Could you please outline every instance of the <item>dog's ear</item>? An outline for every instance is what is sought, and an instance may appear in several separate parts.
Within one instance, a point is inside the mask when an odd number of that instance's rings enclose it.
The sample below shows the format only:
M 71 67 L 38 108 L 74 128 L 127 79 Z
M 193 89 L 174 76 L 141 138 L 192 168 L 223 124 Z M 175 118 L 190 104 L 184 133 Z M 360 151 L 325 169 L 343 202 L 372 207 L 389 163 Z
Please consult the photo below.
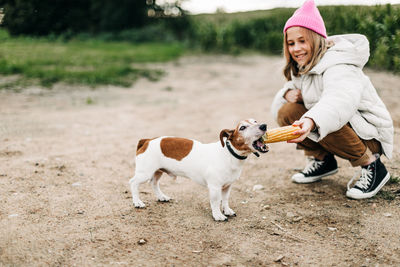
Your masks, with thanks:
M 221 131 L 220 134 L 220 141 L 223 148 L 225 145 L 223 138 L 226 137 L 229 139 L 234 132 L 234 130 L 225 129 Z

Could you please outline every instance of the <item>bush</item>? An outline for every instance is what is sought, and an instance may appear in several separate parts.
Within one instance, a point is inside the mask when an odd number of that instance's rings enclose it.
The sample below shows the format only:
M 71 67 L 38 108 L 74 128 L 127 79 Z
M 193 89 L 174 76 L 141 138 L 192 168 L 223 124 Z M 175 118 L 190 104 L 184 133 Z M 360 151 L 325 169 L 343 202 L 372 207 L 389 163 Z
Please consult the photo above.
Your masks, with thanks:
M 217 47 L 217 32 L 216 25 L 210 22 L 206 22 L 204 23 L 197 23 L 193 28 L 195 32 L 194 33 L 194 39 L 190 41 L 192 41 L 192 45 L 196 46 L 200 46 L 203 50 L 208 51 L 212 49 L 216 49 Z
M 282 52 L 283 35 L 282 31 L 286 21 L 293 13 L 295 9 L 276 9 L 272 10 L 232 14 L 218 14 L 194 17 L 193 36 L 192 42 L 198 45 L 205 51 L 221 51 L 234 54 L 243 49 L 253 49 L 266 53 L 278 54 Z M 365 34 L 370 42 L 370 60 L 369 65 L 373 67 L 400 72 L 400 7 L 388 5 L 371 7 L 365 6 L 326 6 L 318 7 L 324 19 L 328 35 L 355 33 Z
M 393 70 L 396 72 L 400 73 L 400 30 L 397 30 L 393 40 L 393 44 L 395 52 L 395 53 L 393 56 Z

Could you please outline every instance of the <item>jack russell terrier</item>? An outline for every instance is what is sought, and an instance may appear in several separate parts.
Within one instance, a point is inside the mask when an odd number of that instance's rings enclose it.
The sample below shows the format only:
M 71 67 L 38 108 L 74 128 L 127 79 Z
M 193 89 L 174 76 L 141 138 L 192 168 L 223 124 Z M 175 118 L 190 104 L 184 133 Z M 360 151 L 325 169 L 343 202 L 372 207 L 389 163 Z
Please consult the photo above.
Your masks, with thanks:
M 164 136 L 152 139 L 142 139 L 138 142 L 136 154 L 136 168 L 134 177 L 129 182 L 132 194 L 133 203 L 136 208 L 144 208 L 145 204 L 140 200 L 138 187 L 142 183 L 151 179 L 152 185 L 158 201 L 166 202 L 171 199 L 159 189 L 159 179 L 164 172 L 173 177 L 180 176 L 187 177 L 204 186 L 208 187 L 213 218 L 217 221 L 222 221 L 227 220 L 227 216 L 236 216 L 235 212 L 229 207 L 228 201 L 232 183 L 239 178 L 246 158 L 249 154 L 253 153 L 259 156 L 257 152 L 265 153 L 269 151 L 262 138 L 267 129 L 267 125 L 258 123 L 253 119 L 249 119 L 240 122 L 234 130 L 223 129 L 220 133 L 220 141 L 213 143 L 203 144 L 195 140 L 175 137 L 168 137 Z

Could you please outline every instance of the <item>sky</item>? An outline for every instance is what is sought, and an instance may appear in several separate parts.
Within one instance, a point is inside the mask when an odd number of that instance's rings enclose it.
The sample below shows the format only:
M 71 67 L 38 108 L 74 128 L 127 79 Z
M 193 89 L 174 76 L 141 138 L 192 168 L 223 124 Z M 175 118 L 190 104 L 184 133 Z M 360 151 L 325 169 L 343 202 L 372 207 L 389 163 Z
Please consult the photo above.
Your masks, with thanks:
M 224 11 L 230 13 L 235 12 L 270 9 L 278 7 L 292 7 L 297 8 L 301 6 L 304 0 L 235 0 L 186 0 L 182 2 L 182 8 L 190 12 L 190 14 L 210 13 L 214 13 L 218 8 L 222 8 Z M 386 3 L 395 4 L 400 4 L 400 0 L 315 0 L 316 6 L 325 5 L 367 5 L 388 4 Z

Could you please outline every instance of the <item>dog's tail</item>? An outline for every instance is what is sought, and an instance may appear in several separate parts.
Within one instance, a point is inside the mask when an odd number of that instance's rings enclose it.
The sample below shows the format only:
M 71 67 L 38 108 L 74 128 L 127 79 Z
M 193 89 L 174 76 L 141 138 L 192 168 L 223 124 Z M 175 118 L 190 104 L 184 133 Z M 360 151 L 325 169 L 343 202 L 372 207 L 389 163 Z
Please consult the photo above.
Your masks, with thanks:
M 142 139 L 140 140 L 139 141 L 137 145 L 137 151 L 142 148 L 145 143 L 151 139 Z
M 147 148 L 150 141 L 154 139 L 154 138 L 150 139 L 143 139 L 139 140 L 138 144 L 137 145 L 136 155 L 138 155 L 146 151 Z

